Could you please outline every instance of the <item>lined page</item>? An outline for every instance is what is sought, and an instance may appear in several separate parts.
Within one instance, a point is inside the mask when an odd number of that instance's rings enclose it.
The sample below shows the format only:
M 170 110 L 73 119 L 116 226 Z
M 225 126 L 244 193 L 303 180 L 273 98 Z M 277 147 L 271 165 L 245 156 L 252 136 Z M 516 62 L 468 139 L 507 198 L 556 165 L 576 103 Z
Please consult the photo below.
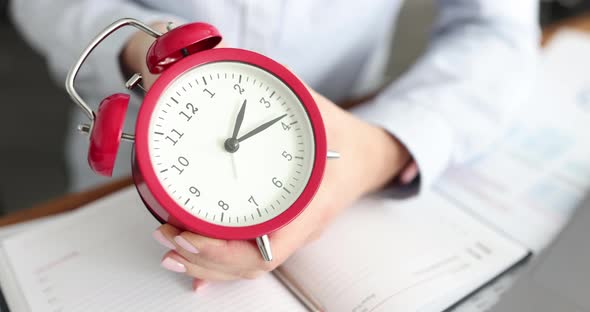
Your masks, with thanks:
M 439 311 L 448 307 L 525 257 L 528 251 L 490 229 L 442 198 L 434 194 L 427 194 L 411 200 L 401 201 L 379 198 L 373 198 L 362 200 L 342 215 L 326 231 L 320 240 L 306 247 L 291 258 L 284 266 L 287 271 L 292 273 L 298 283 L 316 297 L 328 311 Z
M 520 109 L 516 117 L 517 121 L 509 132 L 493 149 L 490 153 L 465 165 L 450 170 L 435 187 L 437 191 L 461 203 L 475 213 L 488 220 L 535 251 L 541 251 L 562 228 L 574 210 L 590 189 L 590 87 L 589 71 L 590 67 L 590 36 L 586 33 L 561 31 L 544 51 L 540 62 L 539 75 L 534 95 Z
M 29 310 L 54 312 L 79 311 L 305 311 L 302 305 L 274 278 L 268 274 L 255 281 L 243 281 L 211 284 L 196 293 L 191 290 L 191 281 L 189 277 L 167 271 L 159 266 L 159 261 L 166 250 L 153 241 L 151 234 L 158 224 L 145 209 L 134 189 L 129 188 L 55 222 L 32 231 L 9 238 L 3 244 L 5 256 Z M 26 311 L 25 306 L 14 307 L 8 299 L 14 311 Z
M 590 81 L 587 73 L 590 68 L 590 36 L 586 33 L 569 30 L 561 31 L 552 38 L 548 47 L 543 50 L 535 92 L 527 103 L 523 103 L 512 129 L 505 138 L 498 143 L 491 152 L 466 165 L 449 170 L 435 189 L 496 226 L 535 251 L 539 251 L 552 241 L 569 219 L 571 214 L 590 189 L 590 141 L 587 136 L 590 131 Z M 470 312 L 488 311 L 500 296 L 516 279 L 514 275 L 503 278 L 453 311 Z

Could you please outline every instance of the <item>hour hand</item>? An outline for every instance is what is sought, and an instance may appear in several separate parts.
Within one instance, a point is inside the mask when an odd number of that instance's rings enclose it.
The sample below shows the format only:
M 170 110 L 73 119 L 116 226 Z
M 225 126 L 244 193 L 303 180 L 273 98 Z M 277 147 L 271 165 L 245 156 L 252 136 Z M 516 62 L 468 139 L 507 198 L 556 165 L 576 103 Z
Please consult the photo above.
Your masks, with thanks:
M 224 145 L 224 147 L 227 152 L 234 153 L 239 149 L 239 141 L 237 140 L 237 136 L 239 132 L 242 122 L 244 118 L 247 100 L 245 99 L 236 118 L 236 120 L 234 126 L 232 137 L 225 140 Z
M 236 119 L 234 128 L 232 138 L 236 139 L 241 126 L 242 122 L 244 118 L 245 111 L 247 100 L 245 99 L 241 107 Z
M 237 139 L 238 142 L 241 142 L 261 132 L 271 126 L 275 123 L 279 121 L 286 116 L 288 115 L 286 114 L 280 116 L 261 125 L 249 132 Z

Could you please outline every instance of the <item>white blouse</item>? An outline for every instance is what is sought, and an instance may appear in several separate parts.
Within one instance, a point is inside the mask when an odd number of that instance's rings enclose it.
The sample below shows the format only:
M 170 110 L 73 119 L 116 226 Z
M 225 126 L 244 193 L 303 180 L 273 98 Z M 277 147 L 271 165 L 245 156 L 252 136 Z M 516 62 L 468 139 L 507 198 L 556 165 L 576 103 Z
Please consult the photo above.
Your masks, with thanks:
M 62 86 L 67 72 L 87 43 L 103 28 L 118 18 L 133 17 L 148 23 L 159 21 L 203 21 L 216 25 L 228 45 L 256 51 L 285 64 L 312 87 L 336 102 L 374 90 L 378 85 L 385 65 L 391 29 L 401 5 L 401 0 L 175 0 L 13 0 L 10 5 L 13 19 L 29 43 L 45 56 L 56 81 Z M 428 50 L 402 78 L 385 87 L 378 97 L 354 112 L 361 117 L 386 129 L 404 143 L 418 164 L 423 185 L 430 185 L 449 165 L 464 161 L 485 150 L 498 138 L 511 116 L 511 112 L 525 97 L 533 81 L 539 40 L 538 13 L 538 0 L 437 0 L 439 11 Z M 124 91 L 118 56 L 131 30 L 121 32 L 109 39 L 93 53 L 79 77 L 77 86 L 89 103 L 97 103 L 107 94 Z M 92 174 L 86 162 L 87 140 L 72 128 L 69 155 L 74 189 L 82 189 L 102 180 Z M 129 145 L 121 149 L 116 171 L 118 175 L 129 174 Z M 125 128 L 133 130 L 136 106 L 131 109 Z M 84 117 L 76 111 L 73 122 L 85 122 Z

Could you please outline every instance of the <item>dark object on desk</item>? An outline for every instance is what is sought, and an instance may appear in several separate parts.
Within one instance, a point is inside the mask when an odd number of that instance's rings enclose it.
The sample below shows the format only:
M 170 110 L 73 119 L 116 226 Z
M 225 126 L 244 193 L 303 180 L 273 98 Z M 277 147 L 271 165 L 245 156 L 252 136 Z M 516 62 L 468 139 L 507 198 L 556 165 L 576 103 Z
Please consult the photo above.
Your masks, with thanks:
M 2 195 L 2 191 L 0 188 L 0 216 L 4 214 L 5 212 L 4 204 L 2 198 L 3 198 Z
M 8 21 L 8 0 L 0 0 L 0 23 L 7 23 Z
M 590 230 L 590 194 L 584 202 L 580 205 L 568 224 L 550 247 L 545 250 L 531 265 L 527 272 L 519 278 L 514 287 L 503 296 L 500 302 L 492 311 L 497 312 L 517 311 L 522 312 L 553 312 L 557 311 L 570 312 L 590 312 L 590 297 L 588 291 L 590 287 L 590 241 L 588 237 Z
M 553 1 L 541 1 L 541 23 L 543 26 L 586 13 L 590 13 L 590 0 L 555 0 Z
M 0 312 L 9 312 L 9 310 L 7 304 L 7 303 L 1 290 L 0 291 Z

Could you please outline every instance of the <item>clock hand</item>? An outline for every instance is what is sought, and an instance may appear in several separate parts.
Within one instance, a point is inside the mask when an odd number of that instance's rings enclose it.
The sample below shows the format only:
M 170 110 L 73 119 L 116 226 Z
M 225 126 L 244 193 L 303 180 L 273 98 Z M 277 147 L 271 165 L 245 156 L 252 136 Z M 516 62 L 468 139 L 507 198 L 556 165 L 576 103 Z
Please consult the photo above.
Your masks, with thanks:
M 237 139 L 238 142 L 241 142 L 261 132 L 280 120 L 286 116 L 288 115 L 286 114 L 283 115 L 278 117 L 261 125 Z
M 239 112 L 237 116 L 233 132 L 232 138 L 236 139 L 240 128 L 244 117 L 247 100 L 245 99 Z
M 224 143 L 224 147 L 227 152 L 234 153 L 239 149 L 239 141 L 237 140 L 237 136 L 241 126 L 244 117 L 247 100 L 245 99 L 236 118 L 232 137 L 227 139 Z
M 232 165 L 232 170 L 234 179 L 237 179 L 238 177 L 238 173 L 236 161 L 236 154 L 232 153 L 230 154 Z

